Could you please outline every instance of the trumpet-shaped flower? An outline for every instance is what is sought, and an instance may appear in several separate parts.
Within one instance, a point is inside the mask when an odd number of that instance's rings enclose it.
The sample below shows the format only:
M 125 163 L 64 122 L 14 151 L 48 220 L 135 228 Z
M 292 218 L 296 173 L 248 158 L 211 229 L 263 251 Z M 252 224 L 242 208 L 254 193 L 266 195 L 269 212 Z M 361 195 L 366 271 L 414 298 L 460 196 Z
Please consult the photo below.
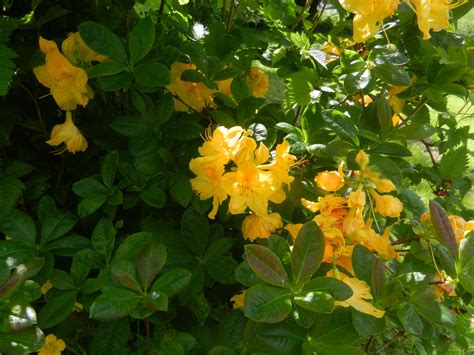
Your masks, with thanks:
M 211 95 L 215 92 L 201 83 L 189 82 L 181 80 L 181 74 L 186 70 L 196 70 L 196 68 L 193 64 L 177 63 L 173 63 L 171 66 L 171 83 L 165 87 L 172 93 L 180 99 L 175 99 L 175 111 L 187 111 L 189 107 L 197 111 L 201 111 L 207 107 L 214 107 L 215 105 Z
M 278 213 L 271 213 L 271 214 L 262 216 L 258 216 L 254 214 L 247 216 L 244 220 L 242 224 L 242 230 L 244 239 L 248 240 L 253 241 L 258 238 L 267 238 L 271 236 L 276 230 L 283 227 L 283 223 L 281 217 Z
M 64 341 L 60 339 L 58 339 L 54 334 L 50 334 L 45 338 L 45 342 L 42 348 L 38 351 L 38 355 L 60 355 L 62 351 L 64 351 L 66 347 L 66 345 Z
M 390 195 L 378 195 L 375 191 L 371 191 L 371 195 L 374 197 L 375 203 L 375 211 L 381 215 L 385 217 L 391 217 L 395 218 L 400 216 L 401 211 L 403 210 L 403 205 L 399 199 Z
M 319 188 L 327 191 L 334 192 L 342 188 L 345 184 L 343 171 L 342 170 L 342 161 L 340 165 L 339 163 L 338 171 L 327 171 L 318 173 L 314 180 Z
M 217 212 L 218 208 L 227 197 L 226 191 L 224 187 L 224 163 L 212 159 L 208 157 L 198 157 L 190 161 L 189 167 L 192 172 L 197 175 L 195 178 L 191 179 L 191 184 L 192 188 L 202 200 L 204 200 L 213 197 L 212 209 L 208 216 L 210 219 L 214 219 Z
M 365 41 L 376 34 L 380 29 L 383 24 L 384 19 L 392 15 L 392 14 L 398 6 L 400 0 L 339 0 L 343 8 L 350 12 L 355 14 L 353 22 L 353 36 L 355 41 L 359 43 Z
M 87 142 L 79 130 L 74 124 L 72 119 L 72 115 L 70 111 L 67 111 L 66 116 L 66 121 L 62 124 L 55 125 L 52 130 L 50 140 L 46 141 L 46 143 L 52 146 L 57 146 L 63 143 L 65 144 L 65 148 L 61 149 L 58 153 L 62 153 L 66 150 L 74 154 L 74 153 L 86 150 L 88 146 Z
M 268 75 L 265 74 L 261 72 L 260 71 L 257 67 L 252 67 L 247 80 L 249 85 L 252 89 L 252 95 L 256 97 L 263 97 L 268 90 L 269 88 L 269 80 Z
M 78 105 L 85 107 L 89 101 L 94 95 L 87 83 L 88 78 L 86 72 L 82 69 L 71 64 L 59 50 L 56 44 L 52 41 L 45 40 L 41 36 L 39 40 L 40 49 L 45 55 L 45 65 L 33 68 L 33 71 L 36 77 L 41 84 L 51 89 L 51 93 L 57 104 L 62 110 L 69 111 L 76 109 Z
M 365 206 L 366 202 L 366 197 L 365 192 L 361 189 L 357 189 L 359 190 L 354 191 L 349 194 L 348 201 L 348 207 L 351 208 L 362 208 Z
M 364 281 L 356 278 L 352 278 L 342 273 L 338 273 L 337 278 L 344 282 L 352 289 L 353 295 L 348 299 L 344 301 L 335 301 L 336 306 L 348 307 L 352 307 L 360 312 L 370 315 L 377 318 L 381 318 L 385 315 L 385 311 L 379 309 L 372 305 L 369 301 L 373 299 L 373 297 L 370 290 L 370 286 Z M 333 276 L 332 271 L 327 275 Z
M 71 63 L 76 66 L 84 65 L 89 65 L 92 61 L 98 62 L 102 62 L 107 58 L 102 55 L 97 53 L 87 46 L 81 37 L 79 32 L 74 33 L 69 33 L 68 38 L 62 42 L 61 49 L 64 54 Z
M 455 7 L 464 2 L 456 4 L 451 4 L 453 0 L 409 0 L 414 7 L 414 10 L 417 16 L 418 27 L 423 34 L 423 39 L 427 40 L 431 37 L 429 32 L 432 30 L 436 32 L 449 28 L 449 9 Z

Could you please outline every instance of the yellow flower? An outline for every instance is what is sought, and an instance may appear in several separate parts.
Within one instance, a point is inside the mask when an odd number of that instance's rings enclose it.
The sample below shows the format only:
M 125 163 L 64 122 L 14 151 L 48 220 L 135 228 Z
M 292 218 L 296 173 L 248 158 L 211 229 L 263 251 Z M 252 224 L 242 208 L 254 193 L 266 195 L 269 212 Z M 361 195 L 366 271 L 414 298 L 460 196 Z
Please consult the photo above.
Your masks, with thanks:
M 215 106 L 211 95 L 215 92 L 201 83 L 181 81 L 181 74 L 186 70 L 196 70 L 195 64 L 173 63 L 171 66 L 171 83 L 166 88 L 174 95 L 178 96 L 180 100 L 175 99 L 175 110 L 184 112 L 188 110 L 189 107 L 197 111 L 201 111 L 207 107 L 215 107 Z
M 361 170 L 365 170 L 369 162 L 369 158 L 367 154 L 362 150 L 360 150 L 357 154 L 355 158 L 356 163 L 360 166 Z
M 283 223 L 281 217 L 278 213 L 273 213 L 263 216 L 258 216 L 254 214 L 247 216 L 244 220 L 242 224 L 242 230 L 244 239 L 248 240 L 253 241 L 258 238 L 267 238 L 271 236 L 276 230 L 283 227 Z
M 380 195 L 373 191 L 371 192 L 372 196 L 374 197 L 376 206 L 375 207 L 376 212 L 385 217 L 391 217 L 395 218 L 400 216 L 400 214 L 403 209 L 403 205 L 399 199 L 390 195 Z
M 365 206 L 366 202 L 366 197 L 365 192 L 361 189 L 357 189 L 359 190 L 354 191 L 349 194 L 348 201 L 348 207 L 351 208 L 362 208 Z
M 11 236 L 5 235 L 5 240 L 13 240 L 13 238 Z
M 106 57 L 97 53 L 88 47 L 85 43 L 81 37 L 79 32 L 74 33 L 69 33 L 67 38 L 62 42 L 61 49 L 64 54 L 70 62 L 74 65 L 79 66 L 82 64 L 90 65 L 89 64 L 94 61 L 99 62 L 105 61 Z
M 252 89 L 252 95 L 256 97 L 263 97 L 268 90 L 269 88 L 269 80 L 268 75 L 265 74 L 260 72 L 260 70 L 256 67 L 252 67 L 247 81 L 249 85 Z
M 462 239 L 471 231 L 474 230 L 474 220 L 468 221 L 466 222 L 462 217 L 454 215 L 450 215 L 449 218 L 451 224 L 455 235 L 456 241 L 459 244 Z
M 397 115 L 401 113 L 404 107 L 405 103 L 406 100 L 398 98 L 396 95 L 404 91 L 407 87 L 408 86 L 395 86 L 390 89 L 388 93 L 389 97 L 388 100 L 395 114 Z
M 87 149 L 88 145 L 86 140 L 78 129 L 74 124 L 72 119 L 72 115 L 70 111 L 67 111 L 66 115 L 66 119 L 65 123 L 56 125 L 53 127 L 50 140 L 46 141 L 46 143 L 52 146 L 57 146 L 65 142 L 65 147 L 58 152 L 62 153 L 67 150 L 73 154 L 80 151 L 84 151 Z
M 383 235 L 380 235 L 374 231 L 371 227 L 372 223 L 372 219 L 368 219 L 366 225 L 361 228 L 357 229 L 351 236 L 352 241 L 363 245 L 371 251 L 376 253 L 385 260 L 398 259 L 399 256 L 394 247 L 390 242 L 389 238 L 391 231 L 391 227 L 385 228 Z
M 338 273 L 337 278 L 345 283 L 353 290 L 353 295 L 348 299 L 344 301 L 335 301 L 336 306 L 348 307 L 350 306 L 362 313 L 368 314 L 374 317 L 378 318 L 382 318 L 386 312 L 375 307 L 368 301 L 373 299 L 371 292 L 370 287 L 365 281 L 354 278 L 349 277 L 342 273 Z M 332 271 L 327 274 L 334 277 Z
M 38 355 L 60 355 L 62 351 L 64 351 L 66 347 L 66 345 L 64 341 L 60 339 L 56 339 L 58 338 L 53 334 L 49 334 L 45 339 L 45 342 L 42 348 L 38 351 Z
M 449 28 L 449 10 L 468 2 L 463 1 L 452 4 L 452 0 L 410 0 L 414 8 L 417 18 L 418 27 L 423 34 L 423 39 L 427 40 L 431 37 L 429 31 L 432 30 L 436 32 Z
M 51 93 L 56 102 L 61 109 L 67 111 L 76 109 L 78 105 L 85 107 L 90 99 L 92 99 L 94 95 L 87 83 L 88 78 L 86 73 L 83 69 L 73 66 L 59 50 L 55 42 L 46 40 L 40 36 L 39 42 L 40 48 L 45 55 L 45 65 L 33 68 L 33 71 L 38 81 L 43 85 L 51 89 Z
M 189 164 L 190 170 L 197 175 L 195 178 L 191 179 L 191 184 L 192 188 L 197 194 L 202 201 L 212 197 L 213 199 L 213 207 L 208 216 L 210 219 L 214 219 L 217 212 L 218 208 L 227 197 L 227 194 L 225 190 L 223 177 L 224 171 L 224 164 L 212 160 L 207 157 L 197 157 L 199 158 L 192 159 Z
M 246 295 L 247 289 L 245 289 L 241 291 L 241 293 L 234 295 L 230 300 L 233 304 L 233 309 L 243 309 L 244 307 L 245 293 Z
M 384 178 L 381 178 L 381 174 L 377 172 L 371 171 L 371 170 L 367 168 L 364 174 L 364 176 L 370 180 L 375 186 L 377 191 L 381 193 L 387 193 L 392 191 L 395 189 L 395 185 L 389 180 Z
M 339 163 L 338 171 L 327 171 L 318 173 L 314 180 L 319 188 L 327 191 L 334 192 L 340 189 L 344 186 L 345 181 L 344 180 L 344 175 L 342 169 L 342 161 L 340 165 Z
M 44 296 L 53 286 L 52 284 L 49 280 L 45 282 L 41 287 L 41 292 Z
M 398 6 L 400 0 L 368 0 L 364 1 L 358 0 L 339 0 L 343 8 L 350 12 L 355 14 L 353 22 L 353 34 L 354 40 L 358 43 L 366 41 L 369 38 L 375 35 L 380 29 L 383 24 L 384 19 L 392 15 L 392 14 Z
M 232 78 L 224 80 L 218 81 L 216 81 L 216 82 L 218 86 L 218 90 L 217 92 L 224 94 L 230 97 L 233 97 L 231 90 L 231 84 L 233 80 L 233 78 Z

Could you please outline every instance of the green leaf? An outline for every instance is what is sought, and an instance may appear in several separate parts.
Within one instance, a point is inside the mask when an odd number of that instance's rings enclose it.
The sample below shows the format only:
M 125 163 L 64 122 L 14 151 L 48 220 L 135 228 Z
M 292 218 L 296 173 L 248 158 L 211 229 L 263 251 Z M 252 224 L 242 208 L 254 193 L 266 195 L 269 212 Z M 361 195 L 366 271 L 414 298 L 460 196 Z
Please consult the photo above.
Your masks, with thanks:
M 41 348 L 44 342 L 44 335 L 40 328 L 36 327 L 32 327 L 19 332 L 14 332 L 10 333 L 0 332 L 0 352 L 4 352 L 6 353 L 10 352 L 17 353 L 32 352 L 37 351 Z
M 280 355 L 297 354 L 301 353 L 302 342 L 306 339 L 306 334 L 294 322 L 283 322 L 275 324 L 268 324 L 249 321 L 246 326 L 244 333 L 244 341 L 247 346 L 247 350 L 251 353 L 255 354 L 260 353 Z
M 245 245 L 245 256 L 251 268 L 260 279 L 269 284 L 280 287 L 286 287 L 288 284 L 288 275 L 279 258 L 269 249 L 259 245 Z
M 296 303 L 294 303 L 293 306 L 292 314 L 293 318 L 298 325 L 304 328 L 309 328 L 315 321 L 318 315 L 314 312 L 304 308 L 300 306 Z
M 373 68 L 373 72 L 378 76 L 386 83 L 395 86 L 411 86 L 411 80 L 409 74 L 402 67 L 386 63 L 384 64 L 377 65 Z
M 412 155 L 411 151 L 404 146 L 396 143 L 388 142 L 389 143 L 384 143 L 369 151 L 371 153 L 375 153 L 380 154 L 397 157 L 408 157 L 412 156 Z
M 97 81 L 101 89 L 108 92 L 113 91 L 118 91 L 122 89 L 127 88 L 133 81 L 134 77 L 133 73 L 127 71 L 123 71 L 113 75 L 98 77 Z
M 218 344 L 225 344 L 229 346 L 235 346 L 242 342 L 245 325 L 247 323 L 247 319 L 240 310 L 233 310 L 223 315 L 222 319 L 218 327 L 217 335 L 216 339 Z
M 13 304 L 10 309 L 7 310 L 7 312 L 2 312 L 2 316 L 5 316 L 4 322 L 0 327 L 1 332 L 5 331 L 8 332 L 18 332 L 37 324 L 36 313 L 34 308 L 28 305 L 26 306 L 18 306 L 21 304 Z M 17 300 L 14 301 L 18 302 Z
M 107 219 L 103 218 L 96 225 L 93 231 L 92 236 L 92 244 L 94 248 L 99 254 L 103 256 L 106 264 L 110 263 L 109 262 L 114 248 L 116 231 L 111 221 Z
M 108 188 L 112 187 L 115 179 L 117 167 L 119 159 L 118 153 L 116 151 L 112 151 L 103 158 L 101 165 L 101 175 L 104 185 Z
M 384 331 L 386 327 L 386 322 L 385 318 L 377 318 L 367 314 L 360 312 L 356 310 L 352 310 L 352 322 L 357 332 L 362 336 L 376 335 Z
M 203 127 L 196 120 L 187 118 L 175 118 L 175 119 L 168 121 L 162 128 L 163 137 L 164 135 L 168 139 L 185 140 L 192 140 L 196 138 L 199 138 L 203 131 Z
M 340 138 L 349 142 L 354 143 L 358 145 L 357 133 L 357 129 L 351 119 L 342 113 L 336 110 L 326 110 L 322 112 L 322 118 L 328 125 L 337 135 Z
M 148 87 L 161 87 L 169 84 L 171 79 L 170 72 L 168 68 L 162 64 L 156 61 L 146 62 L 135 67 L 134 72 L 135 79 L 138 84 Z
M 137 257 L 136 266 L 138 274 L 143 285 L 146 291 L 157 275 L 161 270 L 165 264 L 167 259 L 167 255 L 166 248 L 162 244 L 158 243 L 155 240 L 143 246 Z
M 423 317 L 431 323 L 442 325 L 450 326 L 454 326 L 456 323 L 456 319 L 454 315 L 451 310 L 441 303 L 436 301 L 424 300 L 411 301 L 418 314 Z
M 360 244 L 358 244 L 353 248 L 352 263 L 355 275 L 358 279 L 366 281 L 370 285 L 372 280 L 371 271 L 372 273 L 373 266 L 376 261 L 376 257 L 365 247 Z
M 77 27 L 83 40 L 90 48 L 96 52 L 104 55 L 119 62 L 126 63 L 127 57 L 125 49 L 121 39 L 118 37 L 106 27 L 100 24 L 91 21 L 87 21 L 82 23 Z
M 305 293 L 314 292 L 321 292 L 328 293 L 333 296 L 334 299 L 338 301 L 343 301 L 349 298 L 353 295 L 352 289 L 346 284 L 342 281 L 338 279 L 330 277 L 323 276 L 321 277 L 317 277 L 309 281 L 304 287 L 302 291 Z
M 41 229 L 41 244 L 43 245 L 47 243 L 57 239 L 61 237 L 71 230 L 77 222 L 78 218 L 74 215 L 66 212 L 56 211 L 55 213 L 50 215 L 43 221 Z
M 237 77 L 232 80 L 231 85 L 231 91 L 232 95 L 235 99 L 238 102 L 242 101 L 245 98 L 251 95 L 251 91 L 247 83 L 247 79 L 242 77 Z
M 115 253 L 114 261 L 119 259 L 123 259 L 135 262 L 138 255 L 143 245 L 149 243 L 152 239 L 152 234 L 148 232 L 140 232 L 129 235 L 125 238 L 117 249 Z
M 102 183 L 95 179 L 91 178 L 85 178 L 80 180 L 73 184 L 72 189 L 77 196 L 83 197 L 87 197 L 93 195 L 104 195 L 104 196 L 108 195 L 108 190 Z
M 443 154 L 438 167 L 440 173 L 443 178 L 447 179 L 451 179 L 463 176 L 467 169 L 469 161 L 467 154 L 467 149 L 465 145 L 455 150 L 452 150 L 447 153 Z
M 4 215 L 11 211 L 17 204 L 19 200 L 22 195 L 23 190 L 25 189 L 25 185 L 18 179 L 14 177 L 10 176 L 6 176 L 0 179 L 0 215 Z
M 196 70 L 184 70 L 181 74 L 180 78 L 182 81 L 189 82 L 196 82 L 194 83 L 200 82 L 204 82 L 206 79 L 206 77 L 198 71 Z
M 431 200 L 429 203 L 429 208 L 431 220 L 435 234 L 440 242 L 447 247 L 456 261 L 458 258 L 458 247 L 453 229 L 448 216 L 446 212 L 440 204 L 435 201 Z
M 120 134 L 129 137 L 137 137 L 144 136 L 148 133 L 150 129 L 149 125 L 146 121 L 143 116 L 129 115 L 124 115 L 118 117 L 111 122 L 110 125 L 111 128 Z
M 76 253 L 73 257 L 70 273 L 73 278 L 75 282 L 78 286 L 82 285 L 86 279 L 91 269 L 92 265 L 93 257 L 91 249 L 85 249 Z
M 388 101 L 385 97 L 380 97 L 376 103 L 376 109 L 378 121 L 381 132 L 380 131 L 383 140 L 386 136 L 387 138 L 388 132 L 393 128 L 392 119 L 392 110 L 390 105 Z M 411 152 L 410 154 L 409 156 L 411 156 Z
M 135 278 L 128 270 L 124 270 L 119 267 L 121 266 L 115 267 L 115 265 L 112 269 L 111 274 L 111 278 L 116 281 L 122 286 L 138 293 L 142 293 L 142 289 Z
M 108 287 L 104 291 L 93 303 L 90 310 L 90 316 L 95 319 L 105 321 L 115 320 L 127 316 L 136 307 L 140 300 L 141 296 L 132 291 L 118 288 Z
M 305 223 L 298 234 L 292 250 L 291 259 L 291 266 L 293 278 L 293 282 L 296 287 L 302 286 L 308 282 L 319 267 L 322 261 L 324 255 L 325 245 L 324 236 L 321 230 L 315 222 L 311 221 L 312 222 Z
M 263 284 L 259 284 L 249 288 L 245 295 L 244 304 L 244 312 L 245 316 L 255 321 L 269 323 L 277 323 L 287 318 L 290 313 L 292 308 L 291 301 L 291 295 L 290 291 L 282 288 Z
M 22 263 L 16 266 L 14 271 L 7 280 L 0 285 L 0 300 L 4 299 L 14 292 L 24 281 L 32 277 L 38 273 L 43 267 L 45 262 L 45 259 L 41 257 L 33 257 Z
M 193 193 L 189 177 L 180 175 L 170 189 L 170 194 L 174 201 L 175 201 L 183 207 L 186 208 L 192 200 Z
M 148 185 L 141 193 L 141 197 L 144 202 L 149 205 L 156 208 L 162 208 L 165 204 L 166 199 L 166 195 L 162 188 L 161 188 L 160 184 L 154 183 L 156 184 Z
M 153 46 L 155 39 L 155 28 L 150 16 L 148 16 L 139 21 L 138 23 L 129 34 L 128 39 L 128 43 L 130 55 L 130 61 L 132 65 L 133 65 L 143 58 L 149 53 Z
M 100 322 L 96 328 L 90 349 L 90 355 L 100 355 L 108 353 L 114 353 L 119 354 L 122 350 L 126 348 L 130 334 L 130 323 L 128 318 L 107 322 Z
M 76 289 L 76 287 L 74 281 L 71 276 L 71 275 L 64 271 L 59 269 L 53 269 L 49 277 L 49 280 L 52 284 L 54 288 L 61 290 L 69 290 Z
M 10 214 L 6 215 L 0 217 L 0 231 L 6 235 L 12 237 L 16 241 L 21 241 L 25 242 L 29 244 L 35 245 L 36 241 L 36 228 L 32 218 L 28 215 L 18 210 L 13 210 Z
M 181 220 L 181 232 L 184 244 L 196 255 L 203 255 L 206 249 L 207 244 L 209 236 L 209 222 L 207 216 L 198 214 L 193 207 L 188 207 L 184 213 Z
M 295 303 L 304 308 L 311 311 L 321 313 L 331 313 L 333 310 L 335 305 L 334 300 L 330 294 L 322 292 L 313 292 L 315 291 L 305 292 L 304 291 L 296 294 L 294 298 Z
M 346 89 L 347 93 L 351 95 L 359 92 L 368 86 L 370 82 L 371 78 L 371 74 L 368 69 L 364 69 L 357 72 L 347 74 L 347 75 L 344 81 L 344 88 Z
M 67 318 L 73 310 L 76 299 L 76 295 L 77 291 L 73 290 L 69 291 L 56 291 L 53 293 L 48 293 L 48 296 L 46 300 L 46 304 L 43 306 L 38 314 L 38 325 L 42 328 L 50 328 L 58 324 Z
M 93 78 L 98 77 L 115 75 L 121 73 L 128 68 L 123 64 L 113 61 L 109 61 L 111 62 L 106 62 L 97 64 L 90 68 L 87 72 L 89 78 Z
M 406 303 L 401 306 L 397 311 L 397 315 L 405 330 L 410 333 L 416 335 L 420 336 L 423 332 L 423 323 L 422 321 L 416 312 L 414 307 L 411 303 Z
M 108 197 L 109 196 L 99 195 L 89 195 L 89 196 L 83 199 L 78 205 L 78 213 L 79 217 L 83 218 L 93 213 L 98 209 L 104 204 Z
M 188 270 L 181 268 L 175 268 L 167 271 L 156 280 L 152 286 L 151 291 L 155 292 L 160 291 L 166 294 L 170 297 L 175 295 L 179 293 L 189 282 L 192 274 Z
M 206 270 L 213 279 L 223 284 L 231 284 L 236 282 L 234 274 L 235 270 L 238 265 L 236 261 L 230 256 L 212 256 L 206 259 L 204 266 Z

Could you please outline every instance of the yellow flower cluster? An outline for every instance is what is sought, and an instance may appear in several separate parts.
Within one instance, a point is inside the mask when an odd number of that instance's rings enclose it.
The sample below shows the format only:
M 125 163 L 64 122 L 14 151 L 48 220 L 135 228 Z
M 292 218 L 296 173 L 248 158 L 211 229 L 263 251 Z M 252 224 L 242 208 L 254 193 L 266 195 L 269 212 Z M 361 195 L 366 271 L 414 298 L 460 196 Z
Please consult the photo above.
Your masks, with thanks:
M 177 62 L 171 65 L 171 83 L 165 88 L 179 99 L 175 99 L 175 110 L 185 112 L 190 108 L 199 112 L 206 108 L 214 108 L 215 104 L 213 98 L 214 93 L 222 93 L 232 98 L 231 87 L 232 79 L 217 81 L 218 89 L 214 90 L 199 82 L 190 82 L 181 80 L 182 73 L 187 70 L 197 70 L 194 64 L 179 63 Z M 268 90 L 269 86 L 269 80 L 267 75 L 263 73 L 256 67 L 252 67 L 247 81 L 252 90 L 253 97 L 263 97 Z
M 106 58 L 94 52 L 86 45 L 78 33 L 71 33 L 68 37 L 62 44 L 62 54 L 55 42 L 39 37 L 39 46 L 41 51 L 45 56 L 45 64 L 34 68 L 33 71 L 38 81 L 43 85 L 51 90 L 51 94 L 57 104 L 62 110 L 67 111 L 65 123 L 54 127 L 50 139 L 46 143 L 50 145 L 55 146 L 65 143 L 66 147 L 59 152 L 67 150 L 73 153 L 87 149 L 87 142 L 73 122 L 71 111 L 76 109 L 79 105 L 85 107 L 94 96 L 93 92 L 87 83 L 88 79 L 87 72 L 80 66 L 87 66 L 93 61 L 102 62 Z
M 368 155 L 361 150 L 355 158 L 360 167 L 359 171 L 354 172 L 354 178 L 346 177 L 340 164 L 337 171 L 327 171 L 318 173 L 315 178 L 316 185 L 321 189 L 332 193 L 319 198 L 317 202 L 301 199 L 301 203 L 304 207 L 317 214 L 313 219 L 323 231 L 325 239 L 325 251 L 323 262 L 334 263 L 352 273 L 352 252 L 355 245 L 360 244 L 386 260 L 399 258 L 389 239 L 391 227 L 386 227 L 381 236 L 372 228 L 373 218 L 368 218 L 364 222 L 364 210 L 373 211 L 375 219 L 375 212 L 385 217 L 399 217 L 403 207 L 402 203 L 395 197 L 385 194 L 395 189 L 395 185 L 389 180 L 382 177 L 381 174 L 370 169 Z M 362 281 L 344 276 L 340 276 L 354 291 L 354 296 L 339 305 L 346 306 L 351 305 L 362 312 L 378 317 L 383 317 L 383 312 L 373 307 L 367 300 L 371 299 L 370 288 Z M 303 224 L 290 224 L 285 227 L 294 239 L 303 225 Z M 339 196 L 336 192 L 348 186 L 355 190 L 345 189 L 346 196 Z M 367 199 L 372 206 L 366 207 Z
M 62 351 L 66 350 L 66 345 L 64 341 L 60 339 L 58 339 L 54 334 L 50 334 L 45 338 L 45 342 L 42 348 L 38 351 L 38 355 L 60 355 Z
M 207 217 L 214 219 L 219 206 L 230 196 L 228 209 L 231 214 L 237 214 L 244 213 L 248 208 L 252 213 L 243 221 L 243 228 L 244 238 L 251 240 L 268 237 L 277 229 L 283 226 L 280 215 L 276 213 L 268 214 L 268 202 L 281 203 L 286 199 L 285 185 L 289 186 L 294 178 L 287 172 L 295 164 L 296 158 L 289 153 L 290 145 L 286 140 L 277 145 L 273 161 L 269 161 L 270 155 L 268 148 L 262 143 L 257 147 L 256 141 L 249 136 L 251 132 L 237 126 L 229 129 L 220 126 L 211 134 L 207 132 L 206 142 L 198 149 L 201 156 L 191 160 L 189 165 L 190 170 L 197 176 L 191 180 L 192 188 L 202 200 L 213 198 L 212 209 Z
M 358 0 L 338 0 L 343 8 L 352 13 L 355 14 L 353 22 L 353 37 L 356 42 L 363 42 L 377 33 L 383 24 L 384 19 L 392 15 L 399 5 L 400 0 L 368 0 L 364 1 Z M 449 28 L 449 10 L 468 2 L 466 1 L 438 0 L 402 0 L 411 6 L 415 12 L 417 17 L 418 26 L 425 40 L 430 38 L 430 30 L 435 31 L 440 31 Z

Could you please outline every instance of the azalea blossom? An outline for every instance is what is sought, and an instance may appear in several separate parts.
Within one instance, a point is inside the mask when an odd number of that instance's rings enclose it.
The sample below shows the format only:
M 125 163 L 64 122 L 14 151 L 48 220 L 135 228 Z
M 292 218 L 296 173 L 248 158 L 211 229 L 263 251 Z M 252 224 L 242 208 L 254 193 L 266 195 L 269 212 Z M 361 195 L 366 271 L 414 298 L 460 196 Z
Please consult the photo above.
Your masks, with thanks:
M 342 273 L 338 272 L 336 277 L 333 273 L 332 271 L 327 274 L 330 276 L 338 278 L 351 288 L 353 295 L 345 301 L 335 301 L 336 306 L 348 307 L 352 307 L 358 311 L 362 313 L 368 314 L 374 317 L 378 318 L 382 318 L 386 312 L 377 308 L 371 303 L 368 301 L 373 299 L 371 292 L 370 287 L 365 281 L 354 278 L 349 277 Z
M 52 146 L 57 146 L 63 143 L 65 144 L 65 147 L 58 152 L 62 153 L 66 150 L 74 154 L 74 153 L 84 151 L 88 148 L 88 144 L 86 140 L 79 130 L 74 124 L 72 117 L 72 113 L 69 111 L 66 112 L 66 121 L 62 124 L 55 125 L 52 130 L 50 139 L 46 143 Z
M 64 351 L 66 347 L 66 345 L 64 341 L 60 339 L 58 339 L 54 334 L 50 334 L 45 338 L 45 342 L 42 348 L 38 351 L 38 355 L 60 355 L 62 351 Z
M 59 50 L 55 42 L 40 37 L 39 42 L 40 49 L 45 55 L 45 65 L 40 66 L 33 69 L 34 74 L 39 82 L 46 87 L 51 89 L 51 94 L 58 105 L 62 110 L 69 111 L 76 109 L 78 105 L 85 107 L 94 96 L 93 92 L 87 84 L 88 78 L 86 72 L 81 68 L 74 66 Z
M 269 80 L 268 75 L 263 73 L 256 67 L 252 67 L 249 74 L 247 81 L 249 85 L 252 89 L 252 95 L 256 97 L 263 97 L 269 88 Z
M 327 191 L 334 192 L 340 189 L 344 186 L 345 182 L 343 173 L 342 168 L 343 163 L 341 162 L 338 167 L 338 171 L 327 171 L 318 173 L 314 180 L 319 188 Z
M 167 90 L 180 99 L 175 99 L 175 111 L 186 111 L 190 108 L 197 111 L 201 111 L 207 107 L 215 107 L 212 96 L 214 90 L 210 89 L 204 84 L 197 82 L 190 82 L 181 80 L 182 73 L 186 70 L 196 70 L 196 66 L 192 64 L 180 63 L 176 62 L 171 65 L 171 83 L 166 86 Z
M 391 16 L 399 4 L 399 0 L 338 0 L 344 9 L 354 14 L 355 14 L 353 21 L 353 38 L 358 43 L 366 41 L 369 38 L 374 36 L 380 29 L 383 24 L 385 18 Z
M 268 215 L 260 216 L 255 214 L 251 214 L 245 218 L 242 224 L 242 231 L 244 239 L 248 240 L 253 241 L 258 238 L 267 238 L 271 236 L 276 230 L 283 227 L 283 223 L 280 214 L 276 213 L 272 213 Z
M 395 218 L 399 217 L 401 212 L 403 209 L 403 205 L 400 200 L 393 196 L 389 195 L 380 195 L 372 190 L 371 194 L 375 201 L 375 211 L 381 215 L 385 217 L 391 217 Z

